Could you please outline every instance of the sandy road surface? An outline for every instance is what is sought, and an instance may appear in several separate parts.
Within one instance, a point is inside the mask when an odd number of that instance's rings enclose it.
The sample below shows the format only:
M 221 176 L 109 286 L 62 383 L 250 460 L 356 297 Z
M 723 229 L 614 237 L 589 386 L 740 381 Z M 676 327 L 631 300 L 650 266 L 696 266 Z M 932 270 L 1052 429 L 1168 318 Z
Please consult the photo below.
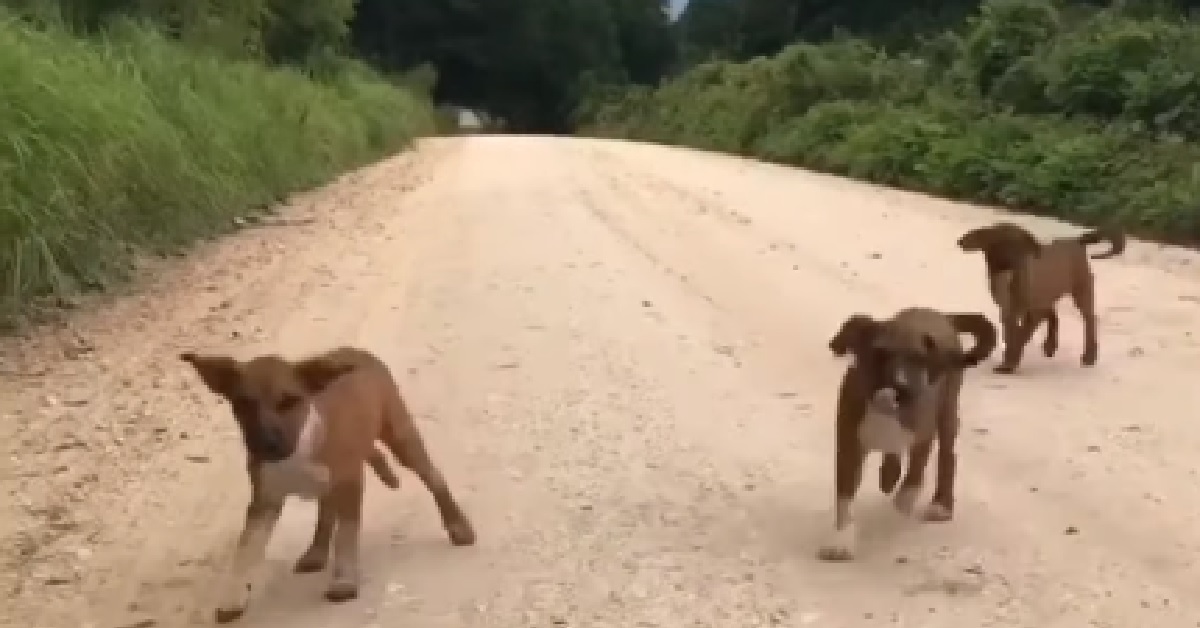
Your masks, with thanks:
M 241 516 L 246 493 L 233 421 L 175 357 L 181 349 L 302 352 L 339 343 L 358 343 L 380 352 L 401 377 L 430 447 L 481 534 L 477 547 L 452 548 L 441 532 L 431 500 L 410 474 L 397 494 L 371 483 L 365 532 L 364 596 L 341 607 L 323 602 L 324 575 L 292 576 L 288 570 L 308 539 L 313 513 L 307 504 L 290 505 L 270 552 L 271 565 L 243 626 L 579 627 L 920 626 L 1195 626 L 1200 619 L 1200 522 L 1199 325 L 1200 265 L 1191 254 L 1138 243 L 1122 258 L 1095 262 L 1101 288 L 1101 361 L 1091 370 L 1080 369 L 1079 319 L 1065 306 L 1061 353 L 1049 361 L 1033 346 L 1020 376 L 993 375 L 990 363 L 967 377 L 957 520 L 939 527 L 900 521 L 868 480 L 861 495 L 862 555 L 854 564 L 820 564 L 813 553 L 830 525 L 833 390 L 844 364 L 827 354 L 828 335 L 853 310 L 884 314 L 914 302 L 993 313 L 981 281 L 981 260 L 959 253 L 952 242 L 962 230 L 993 218 L 988 211 L 752 162 L 654 146 L 556 139 L 492 137 L 429 141 L 420 152 L 372 167 L 292 203 L 287 216 L 317 216 L 315 224 L 251 229 L 170 264 L 143 292 L 1 349 L 0 551 L 3 625 L 23 628 L 173 626 L 210 623 L 217 571 Z M 1046 236 L 1074 228 L 1025 219 Z

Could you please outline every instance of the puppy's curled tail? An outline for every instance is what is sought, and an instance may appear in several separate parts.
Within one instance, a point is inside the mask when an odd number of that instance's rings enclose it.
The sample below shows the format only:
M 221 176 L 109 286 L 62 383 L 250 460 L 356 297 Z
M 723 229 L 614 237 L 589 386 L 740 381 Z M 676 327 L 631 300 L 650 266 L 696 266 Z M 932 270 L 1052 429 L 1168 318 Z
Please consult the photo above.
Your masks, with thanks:
M 399 488 L 400 481 L 383 453 L 379 449 L 374 448 L 368 457 L 367 462 L 370 467 L 375 473 L 381 482 L 387 487 L 394 490 Z
M 1120 230 L 1116 228 L 1100 228 L 1080 234 L 1076 239 L 1079 243 L 1085 246 L 1107 242 L 1111 248 L 1106 252 L 1096 254 L 1089 256 L 1093 259 L 1103 259 L 1115 257 L 1123 252 L 1126 246 L 1126 238 L 1124 233 Z
M 970 350 L 964 353 L 963 362 L 964 367 L 975 367 L 989 357 L 996 347 L 998 339 L 996 328 L 987 317 L 979 313 L 956 313 L 947 316 L 958 333 L 965 333 L 974 336 L 975 344 Z

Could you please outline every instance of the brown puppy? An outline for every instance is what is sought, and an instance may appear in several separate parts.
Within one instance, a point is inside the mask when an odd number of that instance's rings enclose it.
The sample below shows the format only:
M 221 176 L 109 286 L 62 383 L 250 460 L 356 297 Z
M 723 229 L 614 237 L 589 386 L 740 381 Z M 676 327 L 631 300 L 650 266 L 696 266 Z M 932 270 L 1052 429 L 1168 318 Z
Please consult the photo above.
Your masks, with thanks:
M 264 558 L 265 548 L 289 494 L 319 499 L 317 520 L 311 544 L 294 568 L 299 573 L 322 571 L 334 549 L 332 580 L 325 597 L 334 603 L 357 597 L 359 581 L 359 536 L 364 485 L 364 462 L 369 463 L 384 482 L 394 486 L 399 484 L 375 442 L 380 439 L 402 464 L 416 474 L 432 494 L 449 537 L 454 545 L 473 545 L 476 534 L 429 455 L 388 367 L 370 352 L 352 348 L 340 348 L 293 363 L 276 356 L 261 356 L 244 363 L 225 356 L 180 355 L 193 366 L 209 389 L 229 400 L 243 436 L 252 493 L 225 594 L 215 614 L 219 623 L 231 622 L 243 614 L 249 602 L 252 574 Z
M 1008 221 L 970 230 L 958 240 L 958 246 L 965 252 L 983 251 L 990 293 L 1000 310 L 1005 349 L 1001 363 L 995 370 L 1000 373 L 1013 373 L 1018 366 L 1025 346 L 1043 319 L 1048 323 L 1042 353 L 1051 358 L 1058 349 L 1059 320 L 1054 305 L 1065 295 L 1070 294 L 1083 320 L 1085 347 L 1080 361 L 1083 366 L 1094 366 L 1098 353 L 1095 308 L 1095 283 L 1085 246 L 1108 241 L 1111 250 L 1090 256 L 1095 259 L 1111 258 L 1123 252 L 1126 242 L 1122 232 L 1108 229 L 1096 229 L 1072 238 L 1060 238 L 1042 245 L 1026 229 Z
M 927 522 L 943 522 L 952 519 L 956 467 L 955 442 L 959 427 L 959 398 L 965 369 L 976 366 L 990 355 L 996 345 L 996 329 L 982 313 L 945 314 L 929 308 L 913 307 L 902 309 L 889 320 L 877 320 L 860 313 L 848 318 L 828 345 L 836 357 L 851 352 L 855 359 L 847 369 L 839 389 L 836 418 L 835 525 L 832 538 L 818 550 L 820 560 L 843 561 L 853 559 L 858 539 L 851 506 L 860 485 L 866 456 L 871 450 L 884 452 L 878 484 L 885 494 L 891 493 L 901 476 L 901 456 L 907 451 L 909 467 L 894 497 L 895 507 L 904 514 L 911 514 L 924 479 L 924 472 L 935 438 L 938 445 L 936 485 L 931 504 L 921 516 Z M 958 336 L 964 332 L 976 337 L 971 351 L 964 351 Z

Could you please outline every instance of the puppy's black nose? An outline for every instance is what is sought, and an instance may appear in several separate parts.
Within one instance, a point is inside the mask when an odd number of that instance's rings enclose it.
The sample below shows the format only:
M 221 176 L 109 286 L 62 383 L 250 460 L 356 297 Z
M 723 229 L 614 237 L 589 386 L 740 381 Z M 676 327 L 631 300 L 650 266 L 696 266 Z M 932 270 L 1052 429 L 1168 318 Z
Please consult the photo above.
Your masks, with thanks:
M 259 455 L 266 461 L 271 462 L 279 461 L 285 459 L 290 455 L 284 434 L 280 429 L 272 427 L 262 430 Z

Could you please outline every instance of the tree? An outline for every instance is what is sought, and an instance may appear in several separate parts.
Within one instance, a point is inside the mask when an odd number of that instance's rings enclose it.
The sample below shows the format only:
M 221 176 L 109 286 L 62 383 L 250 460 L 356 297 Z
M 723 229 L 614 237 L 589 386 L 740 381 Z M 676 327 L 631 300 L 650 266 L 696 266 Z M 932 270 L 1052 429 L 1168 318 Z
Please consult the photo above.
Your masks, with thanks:
M 688 66 L 717 57 L 737 57 L 741 50 L 740 25 L 742 7 L 741 0 L 691 0 L 677 22 L 678 37 L 681 48 L 681 54 Z
M 579 99 L 583 82 L 656 82 L 674 61 L 674 44 L 661 0 L 404 0 L 361 0 L 350 28 L 354 50 L 384 70 L 399 71 L 426 61 L 436 65 L 440 79 L 434 94 L 438 99 L 486 110 L 507 120 L 515 130 L 561 132 L 569 130 L 569 118 Z

